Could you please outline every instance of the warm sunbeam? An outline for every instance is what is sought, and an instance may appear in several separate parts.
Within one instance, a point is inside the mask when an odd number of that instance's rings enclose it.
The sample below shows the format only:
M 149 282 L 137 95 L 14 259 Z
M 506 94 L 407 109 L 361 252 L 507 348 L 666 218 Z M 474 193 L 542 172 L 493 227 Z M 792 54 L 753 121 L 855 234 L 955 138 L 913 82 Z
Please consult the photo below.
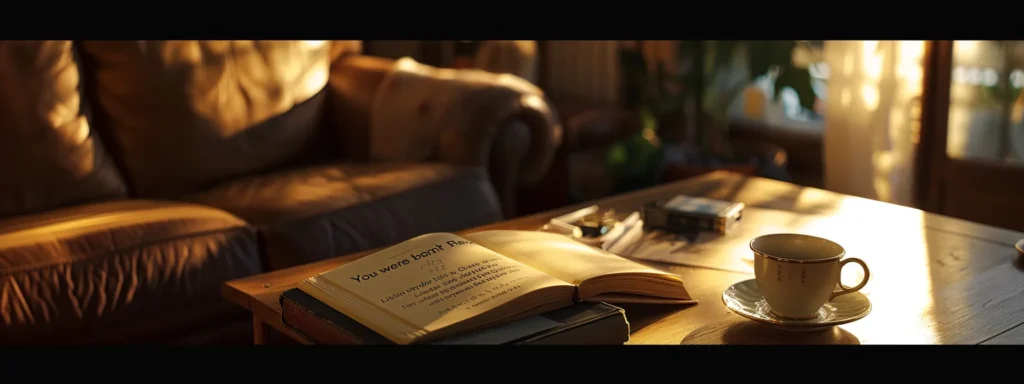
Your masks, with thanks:
M 863 197 L 902 204 L 908 204 L 912 195 L 907 181 L 913 172 L 914 142 L 919 125 L 924 41 L 856 41 L 831 44 L 826 56 L 833 65 L 844 68 L 840 74 L 830 80 L 830 92 L 836 96 L 830 102 L 834 109 L 843 111 L 842 115 L 826 118 L 825 141 L 825 185 L 827 189 Z
M 862 343 L 869 344 L 874 342 L 920 344 L 934 342 L 935 336 L 929 326 L 935 323 L 930 310 L 934 308 L 931 275 L 928 268 L 929 253 L 922 212 L 910 209 L 901 210 L 898 216 L 876 202 L 862 199 L 844 199 L 840 209 L 841 214 L 828 221 L 828 229 L 818 228 L 813 223 L 804 228 L 810 231 L 821 229 L 832 234 L 832 239 L 846 247 L 849 256 L 864 259 L 872 271 L 868 285 L 861 291 L 872 300 L 873 313 L 863 320 L 843 327 L 857 335 L 878 335 L 884 330 L 884 336 L 876 340 L 865 337 L 861 338 Z M 860 280 L 860 269 L 853 266 L 843 270 L 843 281 L 850 286 Z M 870 327 L 871 332 L 860 332 Z
M 799 215 L 782 211 L 751 208 L 749 217 L 745 224 L 757 230 L 746 234 L 733 246 L 732 258 L 751 259 L 750 250 L 744 244 L 757 235 L 773 233 L 798 233 L 826 238 L 835 241 L 845 248 L 847 257 L 860 258 L 868 264 L 870 271 L 869 283 L 860 291 L 869 297 L 874 308 L 871 315 L 860 321 L 842 327 L 856 335 L 875 335 L 876 338 L 862 337 L 861 342 L 867 344 L 878 342 L 917 344 L 937 342 L 934 328 L 937 323 L 932 289 L 933 283 L 929 267 L 929 247 L 923 213 L 917 210 L 900 208 L 895 215 L 891 205 L 880 205 L 875 201 L 854 198 L 844 200 L 835 210 L 823 215 Z M 842 283 L 854 287 L 863 277 L 863 271 L 852 263 L 842 270 Z M 946 301 L 943 305 L 957 305 Z
M 1024 41 L 877 40 L 16 40 L 0 41 L 0 345 L 167 344 L 254 345 L 514 345 L 695 345 L 1024 344 L 1024 214 L 1024 102 Z M 210 303 L 225 303 L 246 318 L 230 317 Z

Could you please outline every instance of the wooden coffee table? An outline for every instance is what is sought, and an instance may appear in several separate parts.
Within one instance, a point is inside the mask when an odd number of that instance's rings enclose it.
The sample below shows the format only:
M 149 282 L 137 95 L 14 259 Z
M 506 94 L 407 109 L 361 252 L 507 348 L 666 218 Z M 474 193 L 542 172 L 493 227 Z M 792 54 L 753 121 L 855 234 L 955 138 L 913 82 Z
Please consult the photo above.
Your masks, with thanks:
M 827 227 L 842 229 L 846 246 L 863 252 L 849 255 L 864 259 L 872 269 L 869 283 L 862 291 L 871 299 L 873 312 L 861 320 L 819 332 L 793 332 L 778 330 L 745 319 L 727 309 L 721 301 L 722 292 L 732 284 L 753 278 L 752 274 L 685 266 L 644 262 L 681 275 L 692 295 L 701 302 L 694 306 L 624 306 L 632 331 L 630 344 L 987 344 L 1024 343 L 1024 267 L 1014 245 L 1024 234 L 924 212 L 919 210 L 765 179 L 717 171 L 700 177 L 468 230 L 501 229 L 536 230 L 551 218 L 592 204 L 622 212 L 635 210 L 648 201 L 683 194 L 744 202 L 752 208 L 741 225 L 751 229 L 761 225 L 796 231 Z M 273 330 L 302 343 L 310 343 L 281 324 L 278 296 L 305 277 L 333 268 L 372 252 L 368 251 L 228 282 L 223 288 L 225 298 L 253 312 L 254 343 L 263 344 Z M 745 252 L 740 242 L 728 245 L 704 247 L 703 252 Z M 780 219 L 797 216 L 802 219 Z

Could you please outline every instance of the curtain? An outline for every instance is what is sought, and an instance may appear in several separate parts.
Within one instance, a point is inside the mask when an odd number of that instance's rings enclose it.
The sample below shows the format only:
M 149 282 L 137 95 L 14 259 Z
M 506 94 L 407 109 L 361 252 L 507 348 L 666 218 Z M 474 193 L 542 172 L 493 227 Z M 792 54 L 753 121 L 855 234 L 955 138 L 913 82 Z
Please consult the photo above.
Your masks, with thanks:
M 915 145 L 920 126 L 920 105 L 922 85 L 924 41 L 827 41 L 824 48 L 825 60 L 830 69 L 825 115 L 824 150 L 824 188 L 833 191 L 908 206 L 913 204 L 912 188 Z

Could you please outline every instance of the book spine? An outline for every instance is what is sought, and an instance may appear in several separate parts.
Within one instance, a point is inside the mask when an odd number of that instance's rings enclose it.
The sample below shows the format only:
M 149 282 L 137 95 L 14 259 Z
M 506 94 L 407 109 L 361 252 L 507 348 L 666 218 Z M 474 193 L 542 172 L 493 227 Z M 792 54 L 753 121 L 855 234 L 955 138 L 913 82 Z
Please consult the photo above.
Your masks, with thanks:
M 621 344 L 629 340 L 629 324 L 622 309 L 618 308 L 614 314 L 603 314 L 599 316 L 580 316 L 570 323 L 546 330 L 538 334 L 525 335 L 505 343 L 510 344 Z M 305 307 L 301 301 L 297 301 L 283 295 L 280 301 L 282 312 L 282 322 L 296 334 L 312 344 L 325 345 L 368 345 L 372 344 L 389 345 L 394 344 L 385 338 L 372 335 L 359 336 L 359 332 L 353 333 L 335 322 L 318 314 L 315 309 Z
M 724 220 L 704 217 L 695 217 L 687 215 L 669 212 L 667 216 L 667 226 L 674 228 L 689 228 L 710 231 L 717 231 L 721 227 L 720 223 Z
M 658 207 L 645 207 L 645 225 L 656 228 L 662 228 L 674 232 L 703 231 L 725 232 L 726 228 L 726 219 L 718 217 L 680 213 Z
M 365 341 L 321 318 L 316 314 L 292 300 L 285 298 L 281 300 L 282 310 L 282 322 L 296 333 L 304 337 L 309 341 L 315 344 L 334 345 L 352 345 L 365 344 Z

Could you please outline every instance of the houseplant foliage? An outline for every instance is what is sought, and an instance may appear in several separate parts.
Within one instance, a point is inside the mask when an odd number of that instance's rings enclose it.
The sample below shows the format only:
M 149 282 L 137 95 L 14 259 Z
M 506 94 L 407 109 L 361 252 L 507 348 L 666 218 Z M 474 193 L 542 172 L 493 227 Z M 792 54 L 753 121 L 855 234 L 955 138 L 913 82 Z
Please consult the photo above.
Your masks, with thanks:
M 728 108 L 755 81 L 766 76 L 775 85 L 771 100 L 777 100 L 783 89 L 792 88 L 797 94 L 802 107 L 812 110 L 816 99 L 808 66 L 809 54 L 805 46 L 796 41 L 675 41 L 676 56 L 672 67 L 661 61 L 650 62 L 640 47 L 620 49 L 623 107 L 636 113 L 644 123 L 644 130 L 610 148 L 608 161 L 614 176 L 627 181 L 622 189 L 631 189 L 632 185 L 657 182 L 666 163 L 710 169 L 727 168 L 732 165 L 750 165 L 774 177 L 779 172 L 766 171 L 759 165 L 764 154 L 741 150 L 728 141 Z
M 647 61 L 637 45 L 631 46 L 623 46 L 619 53 L 620 59 L 622 93 L 621 98 L 624 107 L 636 115 L 635 119 L 639 121 L 640 131 L 612 145 L 608 152 L 607 162 L 612 175 L 616 180 L 616 191 L 621 192 L 641 188 L 658 182 L 659 167 L 662 157 L 661 141 L 657 133 L 659 116 L 666 110 L 671 110 L 676 104 L 681 105 L 681 101 L 666 95 L 668 91 L 663 88 L 672 82 L 659 81 L 664 77 L 664 67 L 649 73 Z
M 732 150 L 727 146 L 718 146 L 716 140 L 722 139 L 727 135 L 728 117 L 728 109 L 737 98 L 755 81 L 765 75 L 772 85 L 773 91 L 770 95 L 770 101 L 777 101 L 782 91 L 787 88 L 793 89 L 798 97 L 800 106 L 808 110 L 813 110 L 816 99 L 809 67 L 811 53 L 805 44 L 794 40 L 771 41 L 767 40 L 755 40 L 753 41 L 708 41 L 703 43 L 701 47 L 706 54 L 706 62 L 704 76 L 712 81 L 712 86 L 704 87 L 702 104 L 705 115 L 710 121 L 698 128 L 702 133 L 702 148 L 712 151 L 712 155 L 732 157 Z M 745 70 L 736 71 L 737 67 Z

